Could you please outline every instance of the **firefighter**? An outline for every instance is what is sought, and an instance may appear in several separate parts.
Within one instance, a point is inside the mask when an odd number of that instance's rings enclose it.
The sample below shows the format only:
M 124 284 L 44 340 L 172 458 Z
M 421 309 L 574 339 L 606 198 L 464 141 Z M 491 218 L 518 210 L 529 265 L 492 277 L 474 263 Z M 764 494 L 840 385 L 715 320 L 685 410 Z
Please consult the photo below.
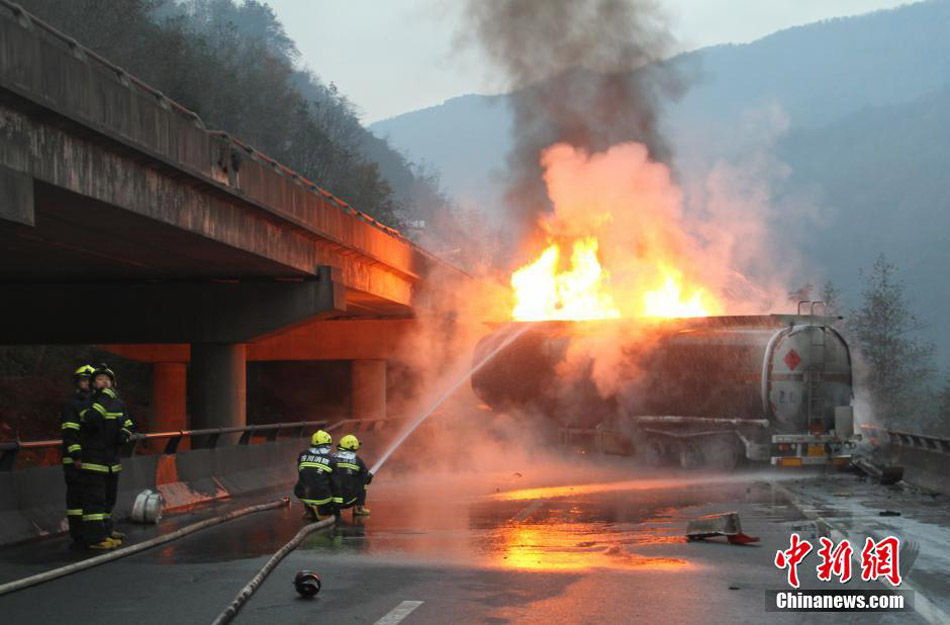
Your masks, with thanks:
M 78 473 L 82 458 L 82 448 L 80 442 L 80 413 L 90 394 L 90 380 L 94 367 L 87 364 L 76 369 L 73 375 L 74 393 L 62 406 L 60 412 L 62 444 L 62 462 L 66 486 L 66 512 L 70 535 L 75 543 L 82 543 L 82 522 L 81 487 Z
M 369 516 L 370 510 L 365 506 L 366 496 L 366 486 L 371 482 L 373 475 L 368 470 L 364 462 L 356 453 L 360 446 L 360 442 L 354 434 L 346 434 L 339 440 L 337 451 L 333 454 L 337 464 L 337 468 L 333 475 L 341 500 L 339 506 L 342 510 L 353 506 L 353 516 Z
M 294 490 L 295 496 L 305 505 L 305 520 L 320 520 L 336 514 L 340 497 L 336 489 L 336 485 L 331 476 L 336 469 L 336 462 L 332 453 L 332 437 L 325 430 L 319 430 L 311 436 L 311 446 L 300 453 L 297 460 L 298 480 Z
M 117 395 L 115 373 L 104 363 L 96 366 L 91 378 L 92 394 L 86 406 L 80 413 L 80 440 L 83 455 L 80 470 L 82 489 L 82 508 L 83 540 L 90 549 L 111 549 L 121 545 L 123 534 L 113 528 L 111 513 L 116 501 L 118 478 L 121 467 L 119 457 L 120 447 L 129 441 L 136 427 L 125 404 Z

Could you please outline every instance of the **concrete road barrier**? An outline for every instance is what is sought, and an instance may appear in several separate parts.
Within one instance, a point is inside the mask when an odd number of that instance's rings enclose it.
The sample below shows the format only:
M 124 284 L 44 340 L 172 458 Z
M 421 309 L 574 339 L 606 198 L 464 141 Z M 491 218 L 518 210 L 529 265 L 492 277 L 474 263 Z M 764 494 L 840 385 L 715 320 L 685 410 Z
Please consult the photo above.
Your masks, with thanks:
M 170 512 L 185 510 L 205 502 L 256 492 L 293 482 L 296 477 L 295 457 L 309 442 L 304 438 L 291 438 L 245 445 L 230 445 L 165 454 L 137 455 L 123 459 L 116 506 L 114 511 L 115 519 L 127 519 L 137 494 L 147 488 L 161 492 L 166 502 L 163 510 Z M 66 531 L 64 478 L 61 466 L 46 466 L 0 471 L 0 546 Z M 367 431 L 360 436 L 372 437 Z M 358 422 L 346 422 L 347 427 Z

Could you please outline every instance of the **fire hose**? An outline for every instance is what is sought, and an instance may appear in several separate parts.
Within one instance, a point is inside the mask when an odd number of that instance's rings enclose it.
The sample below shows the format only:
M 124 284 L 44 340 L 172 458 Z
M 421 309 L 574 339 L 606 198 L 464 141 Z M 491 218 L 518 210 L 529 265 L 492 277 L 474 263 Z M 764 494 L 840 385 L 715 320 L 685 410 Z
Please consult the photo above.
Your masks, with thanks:
M 253 578 L 241 589 L 227 608 L 219 614 L 212 625 L 222 625 L 228 623 L 236 616 L 238 612 L 277 565 L 284 558 L 300 544 L 306 536 L 315 531 L 331 527 L 335 521 L 334 516 L 305 526 L 299 530 L 295 537 L 273 554 Z
M 274 554 L 248 583 L 242 588 L 228 607 L 213 621 L 213 625 L 222 625 L 230 622 L 256 590 L 282 559 L 300 544 L 307 535 L 315 531 L 332 526 L 335 520 L 331 518 L 304 526 L 295 537 Z M 467 379 L 484 366 L 496 355 L 524 333 L 532 324 L 528 324 L 511 333 L 506 339 L 477 364 L 457 380 L 408 427 L 402 433 L 370 470 L 371 475 L 377 473 L 395 450 L 439 405 Z
M 253 513 L 288 506 L 290 502 L 288 498 L 284 498 L 271 502 L 242 508 L 221 516 L 215 517 L 186 526 L 170 533 L 72 564 L 0 585 L 0 596 L 106 563 L 177 539 L 197 531 Z
M 213 625 L 223 625 L 231 621 L 264 580 L 282 559 L 300 544 L 306 536 L 315 531 L 332 526 L 335 520 L 331 518 L 304 526 L 295 537 L 274 554 L 248 583 L 236 596 L 230 605 L 213 621 Z M 406 429 L 400 435 L 370 470 L 371 475 L 377 473 L 392 454 L 437 407 L 466 380 L 483 367 L 493 358 L 528 330 L 533 324 L 529 323 L 515 330 L 477 364 L 456 380 Z

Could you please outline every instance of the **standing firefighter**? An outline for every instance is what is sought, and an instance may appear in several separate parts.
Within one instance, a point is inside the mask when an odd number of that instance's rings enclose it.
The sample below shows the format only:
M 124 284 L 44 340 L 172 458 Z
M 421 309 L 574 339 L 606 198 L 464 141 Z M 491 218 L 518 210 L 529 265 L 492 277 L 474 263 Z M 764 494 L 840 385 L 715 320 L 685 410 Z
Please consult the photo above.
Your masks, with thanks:
M 356 453 L 360 446 L 360 442 L 354 434 L 347 434 L 340 439 L 337 450 L 334 455 L 337 464 L 337 468 L 333 475 L 341 499 L 340 508 L 347 508 L 353 506 L 353 516 L 369 516 L 370 510 L 365 507 L 366 495 L 366 487 L 371 481 L 373 476 L 368 470 L 364 462 Z
M 121 544 L 122 533 L 113 529 L 111 514 L 116 501 L 118 475 L 121 469 L 119 454 L 121 446 L 129 441 L 135 426 L 124 403 L 115 392 L 116 375 L 106 364 L 98 364 L 92 375 L 92 394 L 87 407 L 80 412 L 80 439 L 83 455 L 81 465 L 83 538 L 86 545 L 93 549 L 112 549 Z
M 80 412 L 84 408 L 90 393 L 90 379 L 95 367 L 83 365 L 73 373 L 74 393 L 62 406 L 60 413 L 61 422 L 62 450 L 62 461 L 66 486 L 66 513 L 69 525 L 69 534 L 76 543 L 82 543 L 82 516 L 81 487 L 78 467 L 82 459 L 82 447 L 80 441 Z
M 297 460 L 298 480 L 293 493 L 306 506 L 305 520 L 319 520 L 335 514 L 340 499 L 332 475 L 336 469 L 336 461 L 332 453 L 332 437 L 325 430 L 319 430 L 311 436 L 311 446 L 300 453 Z

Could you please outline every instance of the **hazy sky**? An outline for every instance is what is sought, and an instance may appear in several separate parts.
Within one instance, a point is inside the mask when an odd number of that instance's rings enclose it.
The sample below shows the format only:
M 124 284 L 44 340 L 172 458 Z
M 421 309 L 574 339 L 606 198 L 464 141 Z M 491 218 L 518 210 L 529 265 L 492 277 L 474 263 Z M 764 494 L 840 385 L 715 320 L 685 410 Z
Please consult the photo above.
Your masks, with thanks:
M 333 82 L 356 106 L 365 124 L 413 110 L 434 105 L 452 97 L 468 93 L 491 93 L 505 90 L 505 86 L 473 50 L 456 51 L 455 39 L 460 26 L 461 0 L 268 0 L 301 52 L 301 62 L 327 82 Z M 838 16 L 851 15 L 906 4 L 906 0 L 656 0 L 666 14 L 680 49 L 686 50 L 718 43 L 747 42 L 787 27 Z

